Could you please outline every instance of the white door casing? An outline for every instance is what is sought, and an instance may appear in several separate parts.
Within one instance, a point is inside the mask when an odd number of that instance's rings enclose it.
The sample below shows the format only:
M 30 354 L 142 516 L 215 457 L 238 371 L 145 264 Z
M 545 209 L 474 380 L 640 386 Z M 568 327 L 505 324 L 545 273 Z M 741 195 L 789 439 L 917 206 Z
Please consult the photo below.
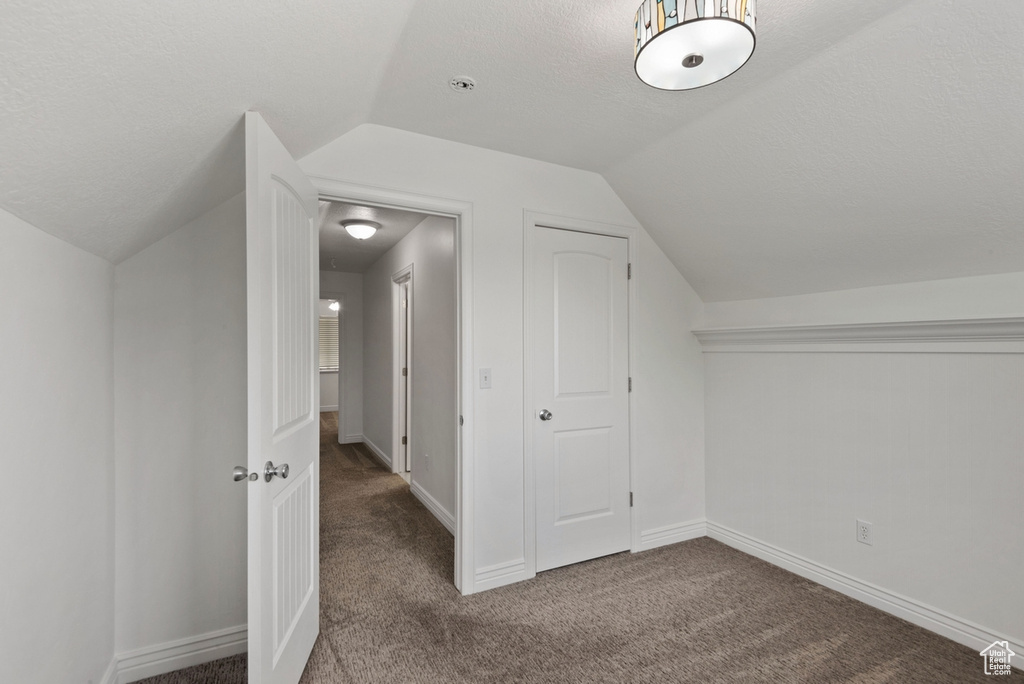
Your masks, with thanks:
M 319 631 L 319 456 L 317 323 L 315 305 L 318 294 L 317 192 L 259 114 L 250 111 L 245 116 L 246 156 L 247 340 L 248 354 L 248 469 L 260 477 L 248 484 L 248 684 L 297 684 Z M 279 467 L 288 464 L 287 477 L 273 476 L 268 483 L 264 477 L 265 463 Z
M 392 317 L 393 383 L 393 438 L 394 444 L 393 473 L 411 473 L 412 467 L 411 398 L 412 374 L 412 314 L 413 300 L 412 289 L 414 264 L 411 264 L 392 275 L 392 301 L 393 313 Z
M 625 550 L 631 548 L 629 391 L 628 244 L 625 238 L 530 225 L 530 297 L 528 305 L 532 397 L 528 397 L 527 409 L 531 425 L 535 490 L 536 568 L 537 572 Z M 540 419 L 544 410 L 551 412 L 550 420 Z
M 402 284 L 402 310 L 403 328 L 402 332 L 403 358 L 403 402 L 404 408 L 403 412 L 404 428 L 407 439 L 405 446 L 405 471 L 410 474 L 412 470 L 412 444 L 411 399 L 412 364 L 412 307 L 411 274 L 410 279 Z
M 460 419 L 456 455 L 456 517 L 454 582 L 459 591 L 468 595 L 476 592 L 478 584 L 475 555 L 474 500 L 475 464 L 475 429 L 473 335 L 474 327 L 473 308 L 473 205 L 468 202 L 358 184 L 331 178 L 312 177 L 322 198 L 368 205 L 403 209 L 452 218 L 456 223 L 456 254 L 458 341 L 457 347 L 458 391 L 455 400 L 455 410 Z

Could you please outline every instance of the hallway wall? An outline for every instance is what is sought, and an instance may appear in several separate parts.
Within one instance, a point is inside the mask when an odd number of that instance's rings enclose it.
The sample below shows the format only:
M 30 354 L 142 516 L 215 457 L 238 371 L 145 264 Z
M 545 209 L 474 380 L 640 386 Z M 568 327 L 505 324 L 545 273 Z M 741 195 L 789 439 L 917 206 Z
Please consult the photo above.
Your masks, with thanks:
M 457 422 L 456 399 L 457 386 L 456 285 L 454 239 L 454 220 L 429 216 L 368 269 L 364 275 L 365 324 L 364 329 L 364 433 L 366 438 L 393 459 L 401 447 L 393 441 L 393 311 L 392 307 L 393 275 L 409 265 L 413 265 L 413 336 L 411 352 L 411 432 L 408 446 L 412 454 L 412 489 L 450 528 L 454 528 Z
M 332 271 L 320 271 L 320 298 L 343 295 L 339 324 L 341 328 L 340 351 L 339 408 L 339 443 L 361 442 L 363 438 L 363 274 Z

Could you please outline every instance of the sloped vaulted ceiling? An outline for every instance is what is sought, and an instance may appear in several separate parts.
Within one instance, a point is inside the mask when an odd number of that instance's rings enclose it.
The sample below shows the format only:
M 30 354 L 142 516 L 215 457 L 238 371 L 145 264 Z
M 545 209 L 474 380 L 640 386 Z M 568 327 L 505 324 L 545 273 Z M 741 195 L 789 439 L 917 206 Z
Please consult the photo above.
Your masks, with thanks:
M 234 2 L 145 4 L 113 0 L 76 3 L 12 0 L 1 9 L 0 205 L 49 232 L 117 262 L 240 190 L 241 113 L 260 110 L 296 156 L 302 156 L 363 122 L 377 123 L 602 173 L 705 301 L 792 294 L 918 280 L 1024 270 L 1024 4 L 1018 0 L 913 0 L 759 0 L 758 48 L 748 66 L 719 84 L 695 92 L 665 93 L 646 87 L 632 73 L 632 17 L 639 0 L 482 3 L 476 0 Z M 470 94 L 454 93 L 446 84 L 454 74 L 476 77 L 479 86 Z
M 115 262 L 130 256 L 244 189 L 242 117 L 247 110 L 260 110 L 294 155 L 303 156 L 366 120 L 384 69 L 402 33 L 413 0 L 363 1 L 284 0 L 175 0 L 148 2 L 133 0 L 3 0 L 0 11 L 0 206 L 43 230 Z

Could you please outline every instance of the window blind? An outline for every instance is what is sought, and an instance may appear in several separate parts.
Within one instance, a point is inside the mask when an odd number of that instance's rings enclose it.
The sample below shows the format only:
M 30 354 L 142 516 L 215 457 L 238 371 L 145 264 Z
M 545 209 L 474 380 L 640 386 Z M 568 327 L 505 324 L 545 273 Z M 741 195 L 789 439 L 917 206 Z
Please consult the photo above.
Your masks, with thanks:
M 339 318 L 323 316 L 319 318 L 319 364 L 320 370 L 337 370 L 339 366 Z

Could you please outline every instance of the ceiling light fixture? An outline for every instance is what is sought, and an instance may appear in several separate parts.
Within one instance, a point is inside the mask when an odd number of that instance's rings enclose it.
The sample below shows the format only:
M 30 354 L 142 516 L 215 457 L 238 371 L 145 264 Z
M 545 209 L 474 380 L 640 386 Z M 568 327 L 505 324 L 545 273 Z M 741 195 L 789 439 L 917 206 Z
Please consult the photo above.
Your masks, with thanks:
M 749 59 L 755 48 L 756 0 L 643 0 L 635 16 L 635 71 L 641 80 L 656 88 L 666 90 L 687 90 L 709 85 L 725 78 L 740 69 Z
M 373 236 L 381 226 L 379 223 L 361 220 L 345 221 L 341 224 L 350 235 L 355 238 L 360 240 L 364 240 Z
M 341 309 L 340 304 L 338 301 L 331 301 L 328 308 L 332 311 L 337 312 Z

